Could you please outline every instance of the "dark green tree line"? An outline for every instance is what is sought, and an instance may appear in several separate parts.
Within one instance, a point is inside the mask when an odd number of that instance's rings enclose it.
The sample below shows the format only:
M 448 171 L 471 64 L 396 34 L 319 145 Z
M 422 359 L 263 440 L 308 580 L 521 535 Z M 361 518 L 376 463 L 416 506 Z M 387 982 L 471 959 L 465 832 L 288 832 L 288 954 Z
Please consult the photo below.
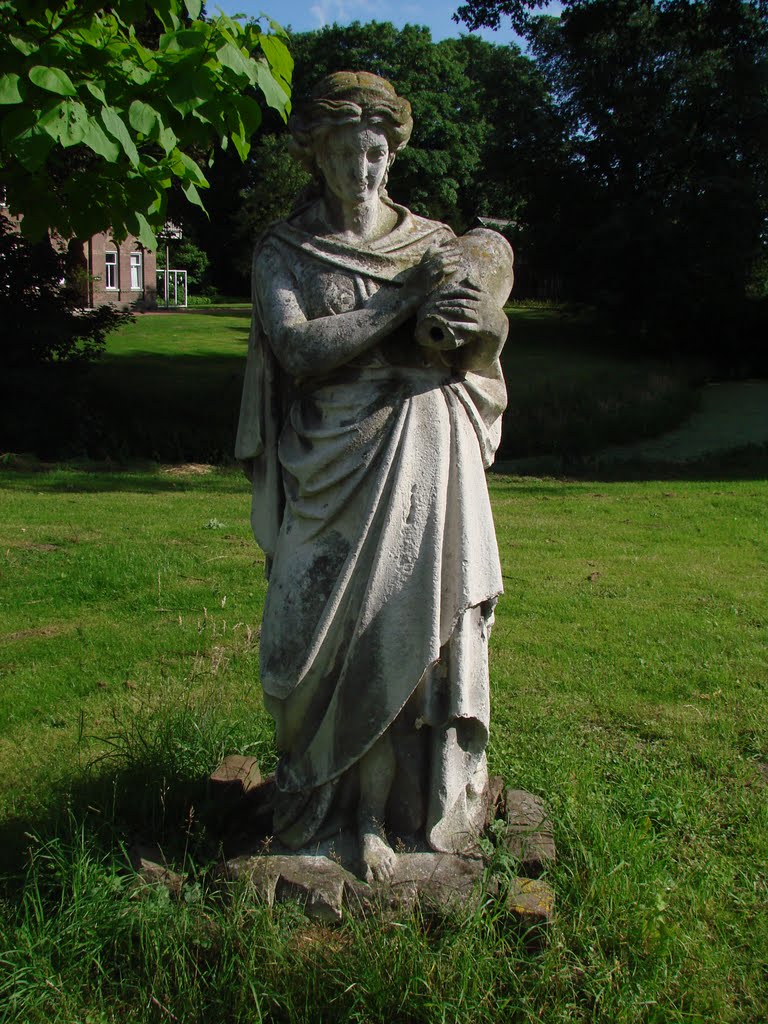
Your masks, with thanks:
M 505 15 L 524 34 L 554 96 L 567 129 L 572 197 L 553 207 L 555 229 L 561 237 L 562 270 L 573 296 L 599 303 L 653 341 L 698 351 L 729 354 L 740 345 L 754 353 L 765 325 L 759 302 L 768 250 L 768 6 L 761 0 L 568 0 L 559 19 L 536 13 L 536 0 L 471 0 L 458 11 L 469 26 L 496 25 Z

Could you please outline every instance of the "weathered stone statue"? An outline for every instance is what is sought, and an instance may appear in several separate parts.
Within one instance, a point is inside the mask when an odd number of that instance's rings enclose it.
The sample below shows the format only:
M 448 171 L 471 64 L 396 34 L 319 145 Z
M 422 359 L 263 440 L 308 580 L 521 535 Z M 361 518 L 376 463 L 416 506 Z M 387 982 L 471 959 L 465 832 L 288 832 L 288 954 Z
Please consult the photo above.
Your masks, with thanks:
M 506 393 L 498 358 L 509 327 L 502 308 L 512 284 L 512 251 L 500 235 L 482 230 L 457 239 L 448 226 L 416 216 L 387 197 L 388 170 L 412 132 L 411 106 L 387 82 L 373 74 L 341 72 L 325 78 L 291 124 L 294 154 L 313 173 L 317 193 L 265 233 L 256 248 L 253 266 L 254 313 L 237 448 L 253 479 L 253 532 L 267 556 L 269 582 L 261 638 L 260 669 L 266 704 L 275 721 L 280 754 L 273 830 L 284 845 L 299 850 L 345 826 L 357 830 L 364 876 L 379 881 L 392 877 L 394 836 L 418 837 L 433 851 L 462 852 L 483 826 L 489 708 L 487 646 L 501 575 L 485 474 L 497 448 Z

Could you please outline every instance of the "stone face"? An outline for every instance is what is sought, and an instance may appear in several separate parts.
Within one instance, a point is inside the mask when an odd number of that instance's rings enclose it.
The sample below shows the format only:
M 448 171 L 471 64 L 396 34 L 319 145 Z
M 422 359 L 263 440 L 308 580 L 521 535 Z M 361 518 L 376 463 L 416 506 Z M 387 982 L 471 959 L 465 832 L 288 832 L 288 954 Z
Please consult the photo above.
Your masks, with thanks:
M 555 861 L 556 855 L 552 823 L 546 806 L 542 799 L 525 791 L 509 788 L 504 795 L 504 814 L 507 824 L 505 844 L 510 853 L 521 863 L 528 874 L 540 874 L 547 866 Z

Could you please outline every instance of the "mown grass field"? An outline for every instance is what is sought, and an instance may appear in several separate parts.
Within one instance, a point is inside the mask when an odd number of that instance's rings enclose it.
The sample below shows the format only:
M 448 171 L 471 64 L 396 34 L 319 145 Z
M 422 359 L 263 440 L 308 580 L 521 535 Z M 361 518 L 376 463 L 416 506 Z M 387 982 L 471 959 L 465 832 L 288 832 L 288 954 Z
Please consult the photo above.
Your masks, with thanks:
M 246 304 L 140 316 L 108 339 L 106 355 L 82 375 L 65 374 L 60 366 L 18 375 L 0 396 L 0 450 L 33 453 L 44 459 L 80 458 L 231 463 L 251 311 Z M 570 313 L 557 307 L 510 306 L 511 330 L 503 358 L 510 399 L 505 418 L 501 457 L 512 459 L 543 455 L 572 470 L 599 448 L 657 434 L 682 422 L 697 403 L 695 385 L 705 371 L 701 366 L 636 356 L 625 339 L 608 337 L 591 315 Z
M 179 468 L 94 473 L 72 466 L 42 471 L 0 469 L 0 856 L 5 877 L 0 900 L 0 1022 L 189 1022 L 235 1024 L 255 1021 L 596 1022 L 603 1024 L 762 1024 L 768 1017 L 768 550 L 765 480 L 602 483 L 496 476 L 489 478 L 506 581 L 492 641 L 491 768 L 512 783 L 544 795 L 552 808 L 560 860 L 547 874 L 557 896 L 557 915 L 546 945 L 532 949 L 492 905 L 464 920 L 348 923 L 336 930 L 309 924 L 290 907 L 265 910 L 242 891 L 224 900 L 209 883 L 204 864 L 216 854 L 198 820 L 203 778 L 225 751 L 254 752 L 268 770 L 275 759 L 257 678 L 258 628 L 264 592 L 262 557 L 249 536 L 247 482 L 234 471 L 185 472 Z M 160 839 L 172 864 L 191 871 L 196 881 L 178 903 L 163 889 L 136 897 L 124 847 L 138 836 Z

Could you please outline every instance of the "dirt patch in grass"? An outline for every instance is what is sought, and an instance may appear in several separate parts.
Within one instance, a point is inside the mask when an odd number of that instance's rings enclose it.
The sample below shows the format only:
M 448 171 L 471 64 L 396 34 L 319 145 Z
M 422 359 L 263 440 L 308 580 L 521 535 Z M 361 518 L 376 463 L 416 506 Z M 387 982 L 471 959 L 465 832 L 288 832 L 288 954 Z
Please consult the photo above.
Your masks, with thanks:
M 12 549 L 27 550 L 46 552 L 56 551 L 62 549 L 60 544 L 36 542 L 21 540 L 6 540 L 3 546 L 8 550 Z
M 71 626 L 57 625 L 48 625 L 29 629 L 21 630 L 0 636 L 0 644 L 21 640 L 37 638 L 51 638 L 60 635 L 72 628 Z
M 161 472 L 166 475 L 175 477 L 180 476 L 195 475 L 200 476 L 212 473 L 215 467 L 213 465 L 204 463 L 180 463 L 182 464 L 172 465 L 162 467 Z

